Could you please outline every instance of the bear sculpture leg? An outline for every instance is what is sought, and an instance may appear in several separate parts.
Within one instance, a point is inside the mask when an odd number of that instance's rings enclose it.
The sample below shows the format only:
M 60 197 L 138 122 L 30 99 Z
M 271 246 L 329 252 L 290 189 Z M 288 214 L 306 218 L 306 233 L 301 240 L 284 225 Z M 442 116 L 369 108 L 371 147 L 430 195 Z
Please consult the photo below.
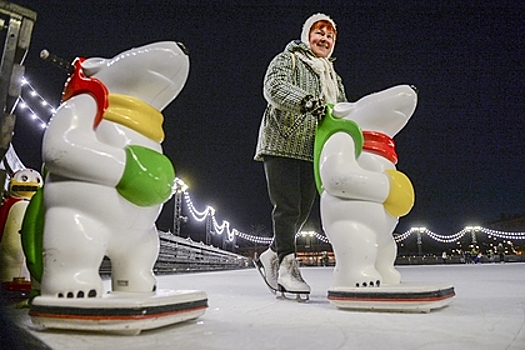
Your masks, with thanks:
M 108 251 L 108 254 L 112 264 L 112 290 L 116 292 L 126 292 L 130 291 L 139 292 L 150 292 L 156 290 L 156 279 L 153 274 L 152 270 L 158 254 L 159 246 L 159 242 L 156 230 L 154 228 L 141 232 L 136 232 L 131 236 L 139 238 L 131 240 L 124 241 Z M 129 231 L 120 232 L 123 237 L 128 237 Z
M 377 255 L 377 249 L 376 234 L 368 228 L 360 224 L 342 221 L 338 221 L 330 225 L 327 231 L 335 253 L 336 263 L 334 274 L 333 290 L 344 290 L 347 286 L 356 287 L 372 287 L 381 285 L 382 281 L 382 277 L 375 267 L 375 263 Z
M 377 270 L 381 275 L 383 280 L 383 285 L 392 285 L 399 284 L 401 280 L 401 275 L 397 269 L 395 269 L 394 264 L 397 254 L 397 246 L 393 237 L 391 234 L 387 235 L 380 234 L 382 235 L 377 235 L 378 247 L 376 261 L 375 265 Z
M 49 296 L 72 298 L 83 298 L 101 296 L 103 292 L 102 281 L 98 271 L 104 255 L 108 232 L 96 221 L 84 216 L 74 215 L 78 212 L 74 209 L 57 207 L 47 210 L 45 228 L 46 232 L 64 232 L 60 235 L 44 235 L 44 244 L 46 248 L 44 259 L 44 272 L 42 280 L 42 295 Z

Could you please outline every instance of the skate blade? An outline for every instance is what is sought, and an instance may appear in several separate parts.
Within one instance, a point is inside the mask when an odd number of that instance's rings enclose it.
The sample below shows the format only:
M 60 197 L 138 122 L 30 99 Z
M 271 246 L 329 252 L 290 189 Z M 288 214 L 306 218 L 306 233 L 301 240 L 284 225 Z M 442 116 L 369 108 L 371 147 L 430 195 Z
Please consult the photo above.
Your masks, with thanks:
M 279 288 L 278 292 L 280 293 L 277 297 L 278 299 L 282 299 L 293 300 L 300 302 L 304 302 L 309 301 L 309 298 L 310 292 L 302 291 L 290 291 L 286 290 L 283 286 L 279 284 L 278 287 Z M 290 294 L 295 296 L 295 298 L 290 297 L 286 294 Z
M 255 260 L 254 259 L 254 264 L 262 278 L 265 283 L 269 289 L 272 294 L 276 294 L 277 293 L 277 289 L 273 288 L 268 282 L 264 273 L 264 268 L 262 264 L 259 259 Z
M 278 295 L 277 293 L 276 299 L 281 300 L 289 300 L 296 301 L 301 303 L 308 302 L 309 300 L 309 293 L 298 293 L 286 292 L 280 291 Z M 295 297 L 291 296 L 289 296 L 286 294 L 295 295 Z

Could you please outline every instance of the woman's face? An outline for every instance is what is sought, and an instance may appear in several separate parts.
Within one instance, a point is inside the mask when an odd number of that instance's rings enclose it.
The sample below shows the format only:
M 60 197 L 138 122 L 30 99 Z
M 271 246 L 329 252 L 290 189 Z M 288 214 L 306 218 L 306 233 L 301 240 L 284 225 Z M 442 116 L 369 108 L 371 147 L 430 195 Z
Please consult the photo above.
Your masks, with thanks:
M 310 47 L 314 54 L 318 57 L 327 57 L 330 53 L 335 42 L 335 34 L 333 31 L 329 30 L 325 27 L 321 27 L 310 32 L 309 43 Z

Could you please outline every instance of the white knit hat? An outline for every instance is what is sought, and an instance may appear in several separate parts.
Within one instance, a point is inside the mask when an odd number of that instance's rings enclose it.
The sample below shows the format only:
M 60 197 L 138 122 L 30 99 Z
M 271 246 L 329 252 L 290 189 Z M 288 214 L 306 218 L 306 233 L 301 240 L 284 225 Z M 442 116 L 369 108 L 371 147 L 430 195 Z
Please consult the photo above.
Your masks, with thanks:
M 321 20 L 324 20 L 329 22 L 333 25 L 334 29 L 336 29 L 336 25 L 334 21 L 328 16 L 324 14 L 320 13 L 317 13 L 308 18 L 304 23 L 301 35 L 301 40 L 309 49 L 310 47 L 309 40 L 309 36 L 311 28 L 315 23 Z M 329 58 L 332 54 L 334 47 L 333 45 L 327 57 Z

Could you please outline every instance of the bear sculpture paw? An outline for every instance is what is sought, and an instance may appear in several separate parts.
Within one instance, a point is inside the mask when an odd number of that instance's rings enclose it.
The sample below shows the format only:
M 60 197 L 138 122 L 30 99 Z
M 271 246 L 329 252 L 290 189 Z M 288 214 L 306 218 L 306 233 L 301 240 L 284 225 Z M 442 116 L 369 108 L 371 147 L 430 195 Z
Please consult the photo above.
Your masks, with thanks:
M 355 285 L 356 288 L 367 287 L 379 287 L 381 283 L 381 281 L 379 280 L 374 281 L 376 282 L 372 281 L 366 282 L 360 282 L 362 283 L 357 282 Z
M 92 289 L 87 292 L 83 291 L 79 291 L 75 293 L 71 291 L 65 292 L 59 292 L 57 295 L 58 298 L 92 298 L 97 297 L 97 293 L 95 289 Z

